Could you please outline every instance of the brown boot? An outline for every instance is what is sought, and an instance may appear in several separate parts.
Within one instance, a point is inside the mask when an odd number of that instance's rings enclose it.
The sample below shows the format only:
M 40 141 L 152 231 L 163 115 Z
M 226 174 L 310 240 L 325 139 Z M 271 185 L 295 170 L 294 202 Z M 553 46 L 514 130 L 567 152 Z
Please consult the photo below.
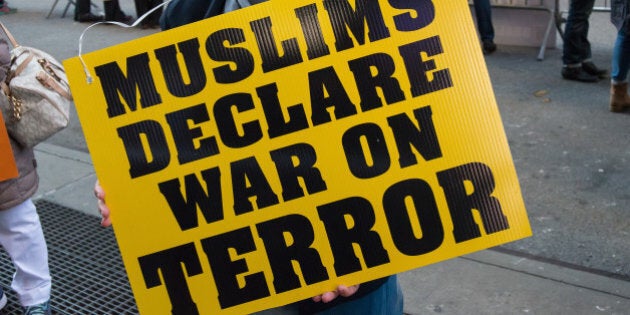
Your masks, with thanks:
M 630 108 L 630 97 L 628 94 L 628 82 L 622 83 L 612 83 L 611 86 L 610 111 L 615 112 L 621 112 L 626 109 Z

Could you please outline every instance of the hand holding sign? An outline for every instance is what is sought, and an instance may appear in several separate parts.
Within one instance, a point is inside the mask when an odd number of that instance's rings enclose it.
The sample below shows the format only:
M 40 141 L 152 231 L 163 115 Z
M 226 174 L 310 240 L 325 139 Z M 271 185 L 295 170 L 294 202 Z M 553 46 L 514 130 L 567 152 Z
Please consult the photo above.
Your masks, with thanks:
M 102 219 L 100 224 L 104 227 L 108 227 L 111 226 L 110 210 L 105 201 L 105 192 L 101 186 L 98 180 L 96 180 L 94 188 L 94 194 L 97 199 L 98 209 Z

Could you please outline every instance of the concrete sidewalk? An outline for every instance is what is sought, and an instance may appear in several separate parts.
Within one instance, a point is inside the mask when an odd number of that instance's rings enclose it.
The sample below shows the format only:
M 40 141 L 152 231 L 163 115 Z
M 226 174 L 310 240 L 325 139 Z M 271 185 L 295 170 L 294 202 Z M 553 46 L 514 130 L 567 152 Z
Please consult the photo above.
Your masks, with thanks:
M 547 262 L 531 257 L 491 249 L 478 252 L 407 272 L 399 275 L 405 294 L 405 311 L 410 314 L 555 314 L 587 315 L 594 314 L 630 314 L 630 282 L 567 264 Z M 44 143 L 37 146 L 36 151 L 41 179 L 41 186 L 36 196 L 66 207 L 97 216 L 96 202 L 91 191 L 96 178 L 88 154 L 54 145 Z
M 569 264 L 547 261 L 518 253 L 494 250 L 486 250 L 404 273 L 400 277 L 405 293 L 406 313 L 415 314 L 630 314 L 630 283 L 620 278 Z M 66 207 L 97 216 L 96 203 L 91 190 L 96 179 L 90 157 L 85 151 L 80 126 L 76 123 L 62 134 L 36 147 L 41 183 L 35 199 L 44 199 Z M 21 42 L 46 49 L 61 60 L 78 55 L 77 39 L 87 25 L 72 21 L 72 6 L 66 18 L 59 18 L 67 1 L 60 1 L 49 20 L 45 18 L 53 1 L 32 0 L 10 1 L 18 9 L 18 13 L 0 17 L 1 21 L 7 25 Z M 85 43 L 84 51 L 90 51 L 150 34 L 156 30 L 123 29 L 112 27 L 101 27 L 93 29 Z M 517 103 L 529 96 L 511 92 L 512 88 L 504 88 L 498 96 L 505 104 Z M 502 80 L 504 73 L 515 70 L 498 63 L 491 73 L 499 86 L 510 80 Z M 531 55 L 531 60 L 535 60 L 536 49 L 522 48 L 511 48 L 515 59 Z M 594 102 L 582 97 L 567 103 L 584 107 Z M 525 75 L 541 80 L 537 71 L 541 66 L 528 67 Z M 124 11 L 134 13 L 132 1 L 121 1 Z M 511 116 L 510 107 L 505 107 L 504 112 Z M 506 127 L 516 129 L 511 124 Z M 500 51 L 505 47 L 499 46 Z

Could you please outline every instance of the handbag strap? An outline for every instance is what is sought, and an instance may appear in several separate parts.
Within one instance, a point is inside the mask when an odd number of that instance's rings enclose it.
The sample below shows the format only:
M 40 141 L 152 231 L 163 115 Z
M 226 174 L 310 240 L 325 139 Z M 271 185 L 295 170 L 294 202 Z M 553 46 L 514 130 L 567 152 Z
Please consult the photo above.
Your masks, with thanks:
M 73 100 L 73 98 L 70 93 L 69 93 L 61 87 L 59 83 L 50 75 L 43 70 L 42 70 L 36 74 L 36 79 L 43 85 L 54 91 L 64 98 L 71 101 Z
M 21 74 L 28 64 L 35 56 L 34 52 L 28 51 L 27 51 L 22 52 L 28 54 L 26 58 L 20 64 L 16 66 L 15 70 L 11 74 L 11 78 L 7 78 L 9 79 L 8 82 L 12 78 Z M 14 60 L 12 60 L 13 64 Z
M 6 26 L 1 22 L 0 23 L 0 27 L 5 34 L 6 36 L 9 40 L 14 48 L 19 47 L 20 45 L 15 39 Z
M 11 96 L 11 92 L 9 87 L 6 83 L 5 81 L 0 81 L 0 89 L 2 89 L 2 93 L 3 91 L 5 95 L 10 97 Z

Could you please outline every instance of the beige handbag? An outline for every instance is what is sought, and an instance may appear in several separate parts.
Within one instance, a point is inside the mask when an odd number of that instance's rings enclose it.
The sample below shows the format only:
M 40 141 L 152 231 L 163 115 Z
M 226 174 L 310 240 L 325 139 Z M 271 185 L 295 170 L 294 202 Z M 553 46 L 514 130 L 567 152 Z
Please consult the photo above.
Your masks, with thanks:
M 69 111 L 73 101 L 64 68 L 61 63 L 47 53 L 37 49 L 19 45 L 5 26 L 0 21 L 0 26 L 13 47 L 10 53 L 11 57 L 11 62 L 7 72 L 6 79 L 0 83 L 3 93 L 7 96 L 8 102 L 0 102 L 5 119 L 7 130 L 15 140 L 25 147 L 32 147 L 46 139 L 67 126 L 69 122 Z

